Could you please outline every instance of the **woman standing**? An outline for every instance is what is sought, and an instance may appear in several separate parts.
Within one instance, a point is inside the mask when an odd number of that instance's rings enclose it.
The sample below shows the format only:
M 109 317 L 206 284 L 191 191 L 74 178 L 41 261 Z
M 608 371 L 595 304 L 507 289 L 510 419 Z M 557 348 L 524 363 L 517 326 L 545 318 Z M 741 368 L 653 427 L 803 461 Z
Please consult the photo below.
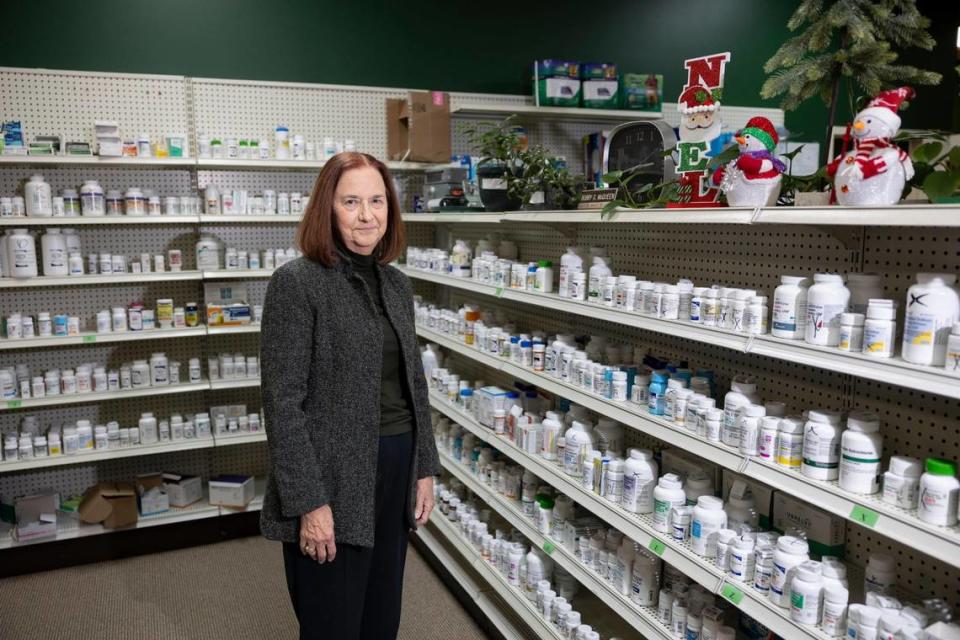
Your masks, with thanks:
M 433 478 L 440 470 L 431 427 L 428 394 L 415 336 L 412 288 L 407 277 L 388 265 L 403 249 L 405 236 L 396 192 L 386 166 L 368 154 L 340 153 L 323 166 L 296 234 L 303 257 L 277 268 L 267 290 L 261 329 L 262 396 L 272 465 L 261 515 L 261 529 L 266 538 L 282 541 L 288 588 L 303 638 L 388 640 L 396 637 L 400 618 L 402 585 L 408 530 L 426 522 L 433 507 Z

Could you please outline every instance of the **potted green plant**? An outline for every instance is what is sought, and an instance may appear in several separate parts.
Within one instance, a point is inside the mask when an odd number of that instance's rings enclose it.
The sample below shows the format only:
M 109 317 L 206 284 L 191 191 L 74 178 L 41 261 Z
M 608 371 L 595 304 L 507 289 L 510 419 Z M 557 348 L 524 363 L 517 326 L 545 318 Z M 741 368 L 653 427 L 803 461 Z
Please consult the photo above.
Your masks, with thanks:
M 520 198 L 510 195 L 508 187 L 517 172 L 520 163 L 518 158 L 521 136 L 513 124 L 514 114 L 499 122 L 483 122 L 473 123 L 462 129 L 474 152 L 480 156 L 476 171 L 480 197 L 486 211 L 505 211 L 518 209 L 522 202 Z
M 908 182 L 908 191 L 913 188 L 920 190 L 934 203 L 960 203 L 960 146 L 946 147 L 946 138 L 936 134 L 940 139 L 922 143 L 910 153 L 915 175 Z

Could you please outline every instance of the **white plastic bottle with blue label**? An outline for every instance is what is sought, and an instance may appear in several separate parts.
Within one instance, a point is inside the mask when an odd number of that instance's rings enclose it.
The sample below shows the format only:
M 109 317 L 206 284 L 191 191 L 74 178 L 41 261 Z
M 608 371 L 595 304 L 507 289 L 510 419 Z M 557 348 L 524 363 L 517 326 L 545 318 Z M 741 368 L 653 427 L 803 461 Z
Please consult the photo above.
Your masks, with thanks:
M 941 366 L 944 362 L 947 349 L 947 344 L 952 327 L 960 318 L 960 297 L 954 287 L 958 276 L 954 274 L 919 273 L 916 282 L 907 292 L 906 311 L 902 348 L 902 356 L 904 360 L 917 364 Z

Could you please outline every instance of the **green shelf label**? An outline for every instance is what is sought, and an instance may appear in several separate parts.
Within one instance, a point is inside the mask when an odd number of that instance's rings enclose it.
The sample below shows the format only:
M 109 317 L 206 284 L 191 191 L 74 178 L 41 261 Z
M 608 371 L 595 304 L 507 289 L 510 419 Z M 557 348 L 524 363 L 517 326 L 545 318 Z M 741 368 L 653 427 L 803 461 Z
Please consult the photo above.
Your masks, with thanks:
M 9 400 L 11 401 L 7 401 L 6 405 L 8 409 L 15 409 L 21 407 L 22 401 L 20 400 Z
M 736 605 L 740 604 L 743 598 L 743 591 L 729 583 L 725 583 L 721 589 L 721 595 L 726 599 Z
M 86 343 L 92 343 L 96 342 L 98 336 L 94 335 L 88 335 L 83 337 L 83 342 Z
M 504 288 L 502 287 L 497 287 L 495 291 L 495 295 L 498 297 L 502 297 L 504 292 Z
M 658 556 L 662 556 L 666 548 L 665 544 L 661 541 L 652 537 L 648 545 L 648 549 Z
M 551 541 L 548 540 L 543 543 L 543 551 L 548 555 L 552 555 L 552 554 L 556 547 Z
M 871 528 L 875 527 L 879 519 L 880 515 L 874 511 L 859 505 L 855 505 L 850 514 L 850 519 Z

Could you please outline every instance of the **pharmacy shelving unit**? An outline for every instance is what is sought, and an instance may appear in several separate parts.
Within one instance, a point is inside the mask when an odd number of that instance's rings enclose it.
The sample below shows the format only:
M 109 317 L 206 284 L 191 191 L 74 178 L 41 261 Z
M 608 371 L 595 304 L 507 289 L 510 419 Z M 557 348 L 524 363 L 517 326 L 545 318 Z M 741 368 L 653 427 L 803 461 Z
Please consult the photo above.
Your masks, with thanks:
M 84 344 L 99 344 L 138 341 L 148 341 L 196 337 L 206 335 L 208 329 L 204 326 L 199 326 L 180 329 L 155 329 L 151 330 L 99 333 L 88 331 L 81 332 L 75 335 L 10 339 L 0 339 L 0 351 L 12 350 L 35 349 L 51 347 L 59 347 Z
M 613 274 L 628 273 L 659 282 L 688 277 L 699 285 L 716 284 L 761 290 L 770 297 L 782 274 L 823 272 L 880 272 L 886 295 L 902 304 L 917 272 L 960 272 L 960 207 L 907 203 L 889 208 L 799 207 L 730 208 L 695 210 L 619 210 L 604 218 L 599 211 L 526 211 L 473 214 L 406 214 L 408 229 L 424 230 L 432 242 L 415 246 L 449 248 L 455 240 L 512 240 L 524 261 L 553 260 L 555 273 L 566 246 L 603 246 L 613 261 Z M 806 408 L 867 409 L 880 415 L 886 456 L 892 454 L 959 459 L 960 379 L 942 368 L 912 365 L 897 357 L 885 360 L 763 335 L 753 336 L 646 316 L 542 294 L 498 287 L 401 266 L 425 301 L 453 310 L 468 302 L 516 324 L 518 329 L 606 336 L 612 342 L 639 346 L 645 351 L 715 371 L 720 401 L 733 375 L 753 375 L 765 400 L 785 400 L 793 413 Z M 562 397 L 627 426 L 627 446 L 680 449 L 815 506 L 845 521 L 846 553 L 856 571 L 875 550 L 894 554 L 901 581 L 924 598 L 947 593 L 952 602 L 960 602 L 960 529 L 927 525 L 913 514 L 883 503 L 878 496 L 859 496 L 841 489 L 836 482 L 820 482 L 704 439 L 629 403 L 615 403 L 463 344 L 461 339 L 418 327 L 422 340 L 439 344 L 455 360 L 452 370 L 469 378 L 498 379 L 501 386 L 515 381 L 537 386 L 550 397 Z M 558 468 L 528 455 L 479 427 L 477 434 L 611 525 L 645 545 L 656 536 L 641 520 L 576 487 Z M 665 557 L 695 580 L 708 585 L 781 636 L 818 636 L 818 632 L 795 627 L 782 613 L 744 589 L 740 595 L 714 570 L 665 541 Z M 431 398 L 436 408 L 473 432 L 470 421 L 439 396 Z

